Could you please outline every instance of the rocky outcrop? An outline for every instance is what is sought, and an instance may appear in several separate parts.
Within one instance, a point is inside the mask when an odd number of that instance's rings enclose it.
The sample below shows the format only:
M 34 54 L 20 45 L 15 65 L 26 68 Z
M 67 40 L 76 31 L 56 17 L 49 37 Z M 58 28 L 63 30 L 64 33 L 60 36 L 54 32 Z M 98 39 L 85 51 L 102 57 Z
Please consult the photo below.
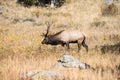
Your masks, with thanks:
M 65 55 L 61 57 L 57 62 L 54 67 L 55 68 L 72 68 L 85 69 L 90 68 L 90 65 L 87 64 L 82 62 L 79 60 L 70 55 Z
M 65 80 L 65 77 L 61 74 L 57 72 L 53 71 L 49 71 L 45 70 L 47 71 L 43 70 L 33 70 L 26 73 L 27 74 L 23 74 L 20 76 L 20 80 Z

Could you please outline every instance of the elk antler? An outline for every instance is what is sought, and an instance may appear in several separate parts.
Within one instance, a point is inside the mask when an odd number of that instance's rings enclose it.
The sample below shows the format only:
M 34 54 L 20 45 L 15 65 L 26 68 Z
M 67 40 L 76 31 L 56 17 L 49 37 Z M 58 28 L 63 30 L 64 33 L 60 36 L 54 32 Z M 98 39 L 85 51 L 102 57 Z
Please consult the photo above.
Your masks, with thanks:
M 46 22 L 47 28 L 47 30 L 45 36 L 47 36 L 49 32 L 50 27 L 50 23 L 48 22 Z
M 58 32 L 51 36 L 56 36 L 63 32 L 64 31 L 66 30 L 62 30 Z

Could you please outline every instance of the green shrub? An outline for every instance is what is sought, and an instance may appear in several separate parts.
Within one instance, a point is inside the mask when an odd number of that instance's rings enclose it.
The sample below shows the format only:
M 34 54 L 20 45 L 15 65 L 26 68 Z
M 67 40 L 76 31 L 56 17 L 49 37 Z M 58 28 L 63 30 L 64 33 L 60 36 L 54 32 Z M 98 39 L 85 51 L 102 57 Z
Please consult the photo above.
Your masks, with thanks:
M 39 3 L 39 0 L 18 0 L 17 2 L 22 4 L 26 6 L 30 6 L 35 5 Z
M 52 0 L 21 0 L 17 0 L 17 2 L 24 5 L 25 6 L 33 6 L 31 5 L 40 6 L 44 6 L 42 7 L 50 5 Z M 62 6 L 66 1 L 66 3 L 70 2 L 70 0 L 64 1 L 66 0 L 53 0 L 54 1 L 54 5 L 57 7 L 58 7 Z

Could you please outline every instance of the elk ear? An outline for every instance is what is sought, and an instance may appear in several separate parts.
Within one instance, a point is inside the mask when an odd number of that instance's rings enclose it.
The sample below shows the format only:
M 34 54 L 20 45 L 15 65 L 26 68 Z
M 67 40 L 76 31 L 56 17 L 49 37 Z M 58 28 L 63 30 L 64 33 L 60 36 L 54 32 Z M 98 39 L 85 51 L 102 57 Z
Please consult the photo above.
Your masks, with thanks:
M 64 31 L 65 30 L 62 30 L 53 35 L 54 36 L 58 35 Z

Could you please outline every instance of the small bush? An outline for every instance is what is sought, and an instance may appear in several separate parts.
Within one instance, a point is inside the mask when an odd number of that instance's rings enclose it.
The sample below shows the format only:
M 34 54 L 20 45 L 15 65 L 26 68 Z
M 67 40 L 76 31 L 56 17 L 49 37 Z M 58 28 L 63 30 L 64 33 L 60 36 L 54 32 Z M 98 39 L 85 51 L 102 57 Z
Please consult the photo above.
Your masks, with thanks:
M 120 53 L 120 43 L 116 43 L 118 44 L 110 45 L 105 45 L 101 46 L 101 52 L 105 54 L 106 52 L 115 53 Z
M 108 5 L 102 5 L 101 9 L 102 15 L 113 15 L 117 13 L 118 11 L 118 7 L 117 9 L 116 5 L 112 4 Z
M 104 21 L 96 21 L 90 24 L 92 25 L 90 26 L 101 27 L 105 26 L 106 22 Z
M 36 5 L 40 2 L 37 0 L 18 0 L 17 2 L 22 4 L 26 6 L 29 6 Z

